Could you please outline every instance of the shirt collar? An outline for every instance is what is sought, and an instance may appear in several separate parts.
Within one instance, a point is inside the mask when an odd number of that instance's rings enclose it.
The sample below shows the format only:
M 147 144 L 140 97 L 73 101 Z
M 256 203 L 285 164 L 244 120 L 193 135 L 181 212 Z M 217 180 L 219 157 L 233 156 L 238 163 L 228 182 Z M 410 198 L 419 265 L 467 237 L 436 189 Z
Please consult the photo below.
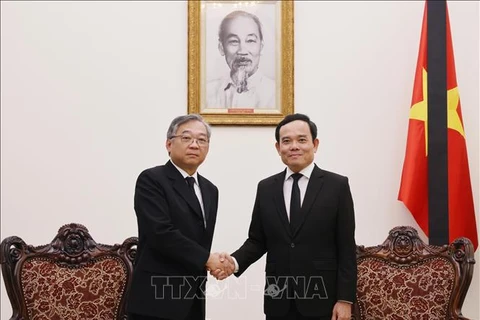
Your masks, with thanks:
M 300 173 L 308 179 L 309 179 L 313 171 L 315 165 L 313 161 L 312 163 L 303 169 L 298 173 Z M 289 179 L 290 177 L 294 172 L 288 167 L 287 166 L 286 171 L 285 180 Z
M 186 172 L 186 171 L 182 169 L 178 166 L 171 160 L 172 163 L 181 174 L 182 175 L 184 179 L 191 176 Z M 190 177 L 193 177 L 195 179 L 195 183 L 199 184 L 198 183 L 198 176 L 197 171 Z

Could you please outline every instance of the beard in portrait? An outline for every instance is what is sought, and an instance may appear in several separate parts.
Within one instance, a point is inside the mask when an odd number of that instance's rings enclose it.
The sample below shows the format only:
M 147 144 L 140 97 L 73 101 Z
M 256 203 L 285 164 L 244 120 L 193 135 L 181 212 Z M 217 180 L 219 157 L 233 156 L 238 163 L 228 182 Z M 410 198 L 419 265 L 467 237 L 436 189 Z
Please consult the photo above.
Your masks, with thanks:
M 275 109 L 275 82 L 261 72 L 259 68 L 264 44 L 262 25 L 260 21 L 256 15 L 243 11 L 234 11 L 225 16 L 220 25 L 218 36 L 218 48 L 220 55 L 224 57 L 229 69 L 229 73 L 207 83 L 207 108 L 222 108 L 271 109 Z

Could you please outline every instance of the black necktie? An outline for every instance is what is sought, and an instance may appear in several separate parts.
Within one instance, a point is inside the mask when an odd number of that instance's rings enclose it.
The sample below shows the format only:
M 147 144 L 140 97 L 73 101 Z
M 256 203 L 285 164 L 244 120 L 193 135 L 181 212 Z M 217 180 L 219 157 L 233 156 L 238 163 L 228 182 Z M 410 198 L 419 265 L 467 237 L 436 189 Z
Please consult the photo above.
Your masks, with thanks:
M 202 212 L 199 200 L 195 192 L 194 186 L 195 182 L 195 178 L 190 176 L 185 178 L 190 189 L 192 191 L 196 201 L 196 204 L 197 208 L 202 215 L 205 224 L 205 220 L 203 216 L 203 212 Z
M 293 231 L 296 226 L 298 222 L 299 214 L 301 207 L 300 188 L 299 190 L 298 182 L 299 180 L 303 175 L 299 173 L 295 173 L 290 176 L 293 178 L 290 207 L 290 224 L 292 231 Z

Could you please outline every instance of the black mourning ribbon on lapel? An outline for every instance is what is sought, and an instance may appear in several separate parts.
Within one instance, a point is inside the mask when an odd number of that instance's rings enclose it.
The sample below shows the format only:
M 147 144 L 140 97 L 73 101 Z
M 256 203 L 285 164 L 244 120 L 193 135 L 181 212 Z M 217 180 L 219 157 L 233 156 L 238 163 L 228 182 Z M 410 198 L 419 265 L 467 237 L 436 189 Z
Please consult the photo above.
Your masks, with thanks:
M 206 226 L 206 223 L 205 218 L 203 214 L 199 200 L 195 192 L 194 186 L 195 182 L 195 178 L 190 176 L 185 178 L 188 185 L 190 189 L 193 193 L 194 197 L 196 200 L 195 206 L 197 206 L 197 208 L 202 215 L 204 222 L 204 226 Z
M 295 173 L 290 176 L 293 178 L 290 207 L 290 224 L 292 231 L 294 230 L 297 225 L 299 219 L 299 215 L 301 208 L 300 187 L 299 189 L 298 182 L 299 180 L 303 175 L 299 173 Z

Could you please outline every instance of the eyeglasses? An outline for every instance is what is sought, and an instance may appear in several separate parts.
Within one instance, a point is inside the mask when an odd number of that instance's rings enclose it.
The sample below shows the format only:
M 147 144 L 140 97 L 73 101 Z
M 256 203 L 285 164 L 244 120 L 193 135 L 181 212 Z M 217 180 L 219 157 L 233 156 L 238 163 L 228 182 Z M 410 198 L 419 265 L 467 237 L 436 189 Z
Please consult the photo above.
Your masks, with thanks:
M 205 138 L 195 138 L 191 136 L 187 135 L 174 135 L 176 136 L 171 136 L 170 139 L 176 138 L 179 137 L 182 143 L 188 145 L 192 144 L 195 140 L 199 146 L 206 146 L 209 144 L 209 140 L 208 140 Z

